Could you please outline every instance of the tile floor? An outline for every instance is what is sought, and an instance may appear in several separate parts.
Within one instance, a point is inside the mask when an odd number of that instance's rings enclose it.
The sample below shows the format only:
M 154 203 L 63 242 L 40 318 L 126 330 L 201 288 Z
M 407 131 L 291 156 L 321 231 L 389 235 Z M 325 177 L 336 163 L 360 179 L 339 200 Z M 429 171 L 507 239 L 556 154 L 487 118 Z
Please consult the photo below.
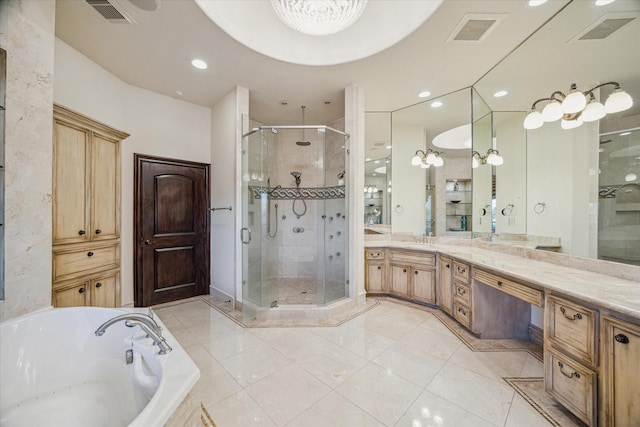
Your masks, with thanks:
M 541 377 L 543 369 L 541 362 L 525 351 L 473 352 L 454 335 L 432 313 L 384 299 L 378 306 L 336 327 L 244 328 L 201 300 L 190 301 L 156 309 L 158 315 L 200 368 L 201 377 L 188 398 L 200 407 L 201 402 L 218 427 L 261 426 L 313 427 L 402 426 L 413 427 L 462 426 L 550 426 L 548 422 L 504 381 L 502 377 Z M 174 416 L 167 426 L 204 425 L 198 416 Z

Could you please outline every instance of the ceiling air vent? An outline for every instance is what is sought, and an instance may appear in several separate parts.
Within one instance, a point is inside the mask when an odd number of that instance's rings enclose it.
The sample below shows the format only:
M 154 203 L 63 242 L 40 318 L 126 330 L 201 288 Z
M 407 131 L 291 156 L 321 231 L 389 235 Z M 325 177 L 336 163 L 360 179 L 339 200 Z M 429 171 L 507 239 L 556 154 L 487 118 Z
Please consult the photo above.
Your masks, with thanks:
M 582 41 L 601 40 L 605 39 L 626 25 L 633 21 L 638 17 L 637 13 L 613 13 L 605 15 L 574 37 L 569 41 Z
M 466 14 L 447 39 L 447 42 L 480 42 L 490 34 L 497 26 L 497 24 L 507 15 L 501 14 Z
M 111 23 L 119 23 L 123 24 L 136 23 L 114 0 L 84 0 L 92 7 L 106 20 Z

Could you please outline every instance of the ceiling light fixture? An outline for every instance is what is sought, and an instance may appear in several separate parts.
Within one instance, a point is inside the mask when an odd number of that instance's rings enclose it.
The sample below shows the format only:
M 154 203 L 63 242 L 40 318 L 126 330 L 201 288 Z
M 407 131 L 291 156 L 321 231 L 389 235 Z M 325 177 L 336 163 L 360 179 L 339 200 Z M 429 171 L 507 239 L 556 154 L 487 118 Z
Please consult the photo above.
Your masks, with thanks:
M 493 96 L 497 98 L 503 97 L 507 95 L 508 93 L 508 91 L 504 90 L 500 90 L 500 91 L 495 92 Z
M 208 64 L 203 60 L 199 59 L 193 59 L 191 62 L 192 66 L 198 69 L 199 69 L 203 70 L 208 68 Z
M 596 0 L 595 3 L 596 6 L 602 6 L 607 5 L 614 2 L 616 0 Z
M 568 96 L 560 91 L 553 92 L 549 97 L 536 100 L 531 106 L 531 110 L 524 120 L 524 128 L 530 130 L 539 128 L 546 122 L 550 122 L 562 119 L 562 129 L 572 129 L 578 127 L 585 122 L 592 122 L 603 118 L 608 114 L 624 111 L 632 107 L 633 103 L 631 96 L 621 89 L 620 84 L 616 82 L 606 82 L 598 85 L 584 92 L 578 90 L 576 84 L 572 84 Z M 597 89 L 607 85 L 614 85 L 615 89 L 608 97 L 604 105 L 597 101 L 593 92 Z M 549 101 L 541 112 L 536 109 L 537 103 Z
M 536 7 L 541 5 L 547 2 L 547 0 L 529 0 L 528 3 L 529 6 L 532 7 Z
M 435 151 L 430 148 L 425 151 L 421 150 L 417 150 L 414 156 L 411 161 L 412 166 L 419 166 L 422 168 L 429 168 L 430 166 L 439 167 L 443 166 L 444 164 L 443 158 L 440 155 L 444 153 Z
M 271 3 L 278 17 L 288 26 L 297 31 L 308 35 L 317 36 L 323 36 L 337 33 L 346 29 L 355 23 L 361 15 L 367 3 L 367 0 L 351 0 L 347 1 L 341 0 L 271 0 Z
M 433 108 L 437 108 L 442 106 L 444 104 L 440 101 L 435 101 L 429 105 Z
M 419 99 L 420 98 L 425 98 L 431 95 L 431 92 L 427 91 L 423 91 L 418 94 Z
M 472 168 L 476 168 L 483 164 L 489 164 L 493 166 L 497 166 L 502 165 L 504 161 L 503 157 L 499 154 L 498 150 L 490 148 L 487 152 L 485 156 L 481 156 L 477 151 L 472 151 Z

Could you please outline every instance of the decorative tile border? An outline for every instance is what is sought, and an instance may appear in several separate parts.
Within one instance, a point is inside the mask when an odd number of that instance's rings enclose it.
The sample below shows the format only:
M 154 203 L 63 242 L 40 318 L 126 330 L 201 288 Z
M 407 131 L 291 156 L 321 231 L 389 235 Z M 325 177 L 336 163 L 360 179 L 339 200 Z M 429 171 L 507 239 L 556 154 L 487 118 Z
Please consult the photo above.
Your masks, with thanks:
M 261 199 L 264 195 L 268 195 L 271 200 L 292 200 L 296 199 L 311 200 L 337 199 L 341 198 L 345 198 L 345 186 L 324 187 L 312 188 L 287 188 L 277 187 L 269 189 L 267 187 L 249 186 L 255 199 Z
M 620 185 L 612 185 L 608 186 L 603 186 L 599 187 L 598 192 L 598 197 L 601 198 L 614 198 L 616 197 L 616 193 Z

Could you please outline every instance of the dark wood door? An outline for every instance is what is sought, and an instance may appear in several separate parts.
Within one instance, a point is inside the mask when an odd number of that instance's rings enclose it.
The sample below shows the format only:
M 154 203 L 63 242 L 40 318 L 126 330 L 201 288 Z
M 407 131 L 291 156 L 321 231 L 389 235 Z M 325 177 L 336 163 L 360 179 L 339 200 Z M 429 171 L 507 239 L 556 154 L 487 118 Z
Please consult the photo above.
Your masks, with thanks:
M 135 154 L 135 240 L 135 306 L 149 306 L 208 293 L 210 270 L 209 176 L 210 166 L 206 164 L 144 156 Z

